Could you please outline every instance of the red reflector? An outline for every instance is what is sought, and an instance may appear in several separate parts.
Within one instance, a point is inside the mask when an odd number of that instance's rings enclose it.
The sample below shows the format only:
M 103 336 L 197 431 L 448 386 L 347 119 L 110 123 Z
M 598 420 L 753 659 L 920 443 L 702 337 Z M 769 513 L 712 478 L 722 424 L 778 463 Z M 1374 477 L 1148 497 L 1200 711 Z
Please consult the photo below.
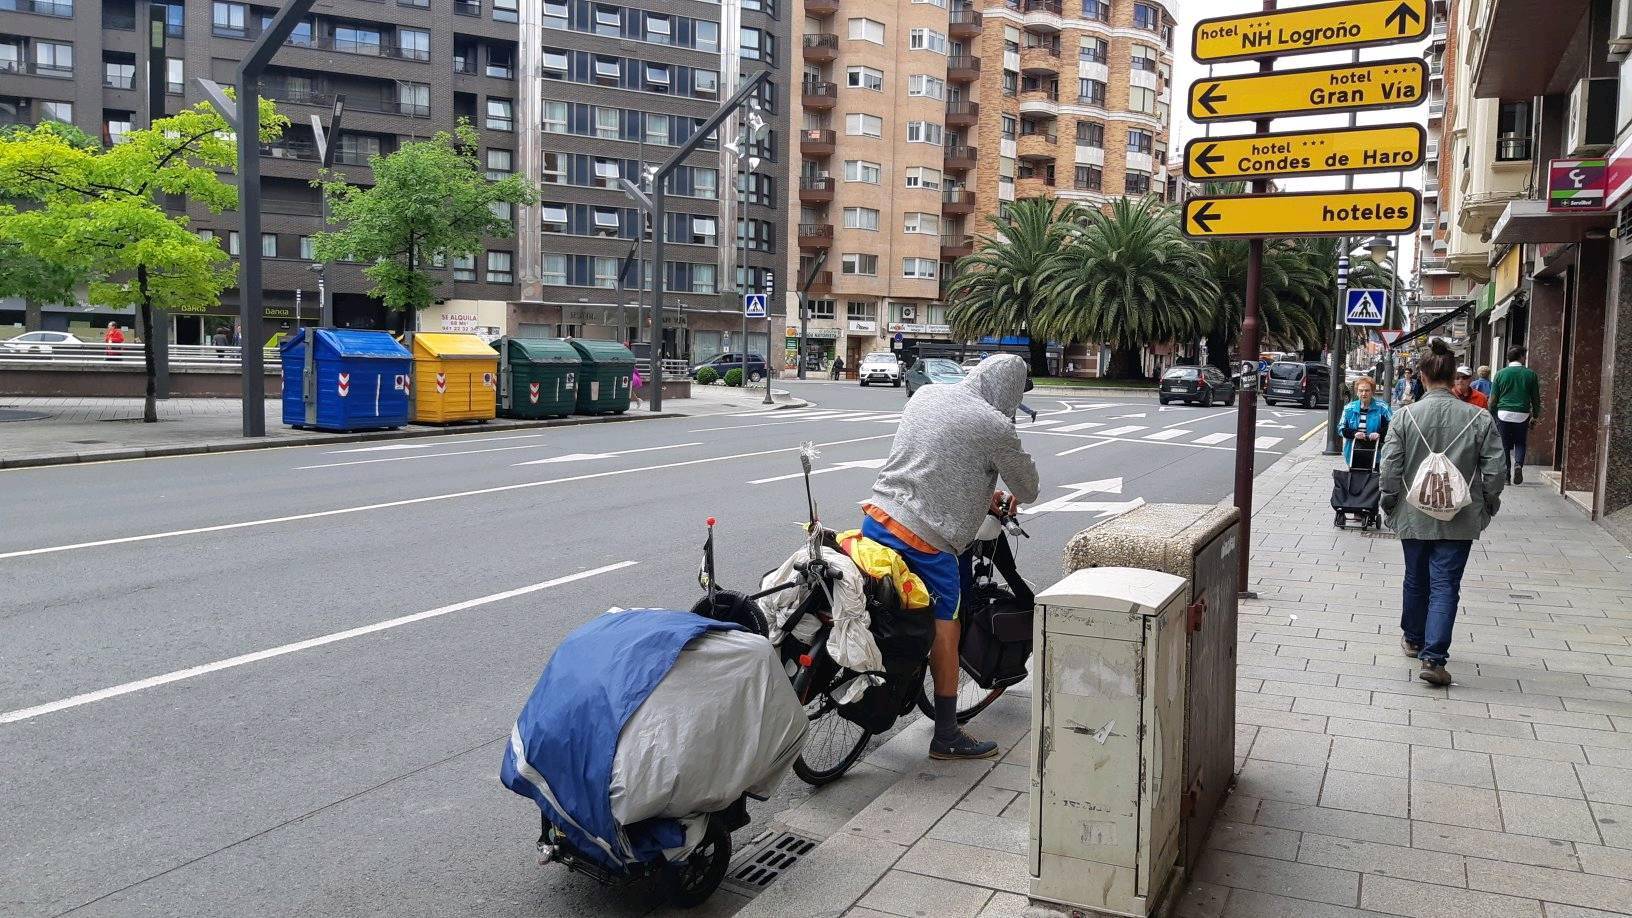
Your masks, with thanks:
M 808 654 L 801 654 L 798 658 L 799 665 L 807 669 L 813 665 L 813 657 Z
M 707 526 L 712 527 L 716 524 L 716 519 L 712 516 L 707 518 L 705 522 Z

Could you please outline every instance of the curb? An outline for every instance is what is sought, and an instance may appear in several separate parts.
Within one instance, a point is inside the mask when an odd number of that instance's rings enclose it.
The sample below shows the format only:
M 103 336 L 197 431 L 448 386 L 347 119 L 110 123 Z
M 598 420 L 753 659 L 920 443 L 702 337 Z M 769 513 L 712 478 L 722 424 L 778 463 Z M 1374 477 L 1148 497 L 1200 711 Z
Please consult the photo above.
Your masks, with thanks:
M 0 459 L 0 469 L 10 469 L 220 453 L 318 445 L 421 438 L 456 435 L 652 420 L 690 416 L 683 413 L 672 412 L 648 413 L 628 415 L 577 416 L 561 419 L 508 422 L 496 425 L 484 424 L 454 428 L 413 427 L 394 430 L 336 434 L 306 435 L 273 439 L 205 441 L 197 444 L 114 449 Z

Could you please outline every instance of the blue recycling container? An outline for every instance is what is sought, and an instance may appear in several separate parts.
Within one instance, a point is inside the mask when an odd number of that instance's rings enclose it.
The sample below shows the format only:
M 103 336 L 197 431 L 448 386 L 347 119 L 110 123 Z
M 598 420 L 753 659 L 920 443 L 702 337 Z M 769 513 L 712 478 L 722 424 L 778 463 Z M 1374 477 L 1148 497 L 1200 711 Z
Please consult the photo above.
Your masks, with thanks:
M 305 327 L 279 343 L 283 382 L 283 422 L 290 427 L 337 432 L 399 428 L 409 423 L 412 380 L 412 354 L 385 331 Z

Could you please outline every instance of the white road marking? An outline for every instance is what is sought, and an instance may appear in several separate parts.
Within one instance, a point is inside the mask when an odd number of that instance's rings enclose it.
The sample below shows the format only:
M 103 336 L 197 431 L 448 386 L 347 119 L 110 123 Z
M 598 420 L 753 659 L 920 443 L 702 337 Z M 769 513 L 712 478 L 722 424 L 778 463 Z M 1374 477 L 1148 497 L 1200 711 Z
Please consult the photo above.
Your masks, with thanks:
M 345 515 L 375 510 L 437 502 L 617 476 L 643 473 L 702 464 L 771 455 L 800 452 L 802 445 L 751 452 L 720 455 L 650 466 L 602 471 L 577 475 L 370 504 L 253 520 L 30 549 L 0 553 L 0 560 L 127 544 Z M 892 438 L 892 433 L 815 444 L 820 448 Z
M 1135 425 L 1129 425 L 1110 429 L 1099 433 L 1098 435 L 1109 436 L 1121 436 L 1147 429 L 1143 426 Z
M 500 442 L 529 439 L 535 439 L 546 436 L 545 433 L 498 437 L 469 438 L 457 435 L 451 438 L 435 438 L 420 442 L 396 443 L 385 445 L 326 451 L 330 455 L 394 451 L 419 450 L 455 445 L 461 446 L 477 443 Z
M 0 724 L 17 722 L 260 661 L 371 634 L 521 596 L 636 565 L 637 561 L 623 561 L 533 584 L 429 610 L 204 664 L 110 687 L 31 707 L 0 713 Z
M 1034 421 L 1028 421 L 1024 424 L 1019 426 L 1023 429 L 1031 427 L 1038 427 L 1055 424 L 1059 423 L 1059 419 L 1053 418 L 1041 418 Z
M 1207 445 L 1222 443 L 1232 438 L 1235 434 L 1225 433 L 1214 433 L 1200 437 L 1193 441 L 1194 444 Z
M 1070 455 L 1105 445 L 1122 441 L 1114 439 L 1102 439 L 1078 447 L 1074 447 L 1055 454 L 1057 457 L 1061 457 Z
M 847 415 L 867 413 L 838 412 L 831 412 L 818 415 L 801 415 L 800 417 L 757 424 L 738 424 L 692 430 L 687 432 L 711 432 L 791 425 L 815 421 L 859 420 L 859 417 L 851 417 Z M 788 412 L 777 412 L 778 415 L 784 415 Z
M 1146 435 L 1143 439 L 1158 441 L 1163 441 L 1175 439 L 1190 434 L 1192 431 L 1175 428 L 1168 428 L 1157 432 Z
M 546 443 L 532 443 L 514 446 L 496 447 L 468 450 L 461 450 L 438 453 L 417 453 L 409 455 L 383 457 L 326 463 L 295 467 L 291 470 L 309 470 L 423 459 L 505 451 L 511 451 L 519 449 L 536 449 L 551 445 Z
M 1105 426 L 1103 422 L 1082 422 L 1055 428 L 1055 432 L 1072 432 L 1090 429 Z
M 1234 447 L 1211 445 L 1180 441 L 1155 442 L 1129 437 L 1115 437 L 1103 442 L 1131 443 L 1196 449 L 1224 451 L 1234 451 Z M 1039 436 L 1056 436 L 1074 439 L 1085 439 L 1096 440 L 1107 435 L 1098 433 L 1063 433 L 1053 430 L 1043 430 L 1035 432 Z M 1266 452 L 1273 452 L 1269 450 L 1262 450 Z
M 1233 415 L 1237 412 L 1232 407 L 1232 409 L 1196 418 L 1188 418 L 1165 426 L 1174 427 L 1184 424 L 1196 424 L 1203 421 L 1227 415 Z
M 1296 425 L 1290 424 L 1282 424 L 1266 419 L 1257 420 L 1257 428 L 1282 429 L 1294 429 Z
M 852 469 L 876 469 L 882 467 L 887 458 L 882 458 L 846 462 L 812 471 L 811 476 Z M 749 485 L 756 485 L 783 481 L 803 477 L 803 472 L 770 477 L 749 481 Z
M 1124 419 L 1145 418 L 1147 417 L 1147 413 L 1141 412 L 1112 417 L 1112 420 Z
M 1283 437 L 1275 437 L 1261 436 L 1256 439 L 1255 446 L 1258 449 L 1267 449 L 1282 441 Z
M 527 461 L 513 464 L 520 466 L 559 463 L 597 459 L 613 458 L 625 455 L 679 448 L 702 446 L 701 441 L 661 446 L 623 450 L 604 453 L 578 453 Z
M 868 413 L 843 419 L 847 422 L 861 422 L 882 421 L 893 420 L 898 422 L 902 414 L 899 412 L 888 412 L 884 413 Z

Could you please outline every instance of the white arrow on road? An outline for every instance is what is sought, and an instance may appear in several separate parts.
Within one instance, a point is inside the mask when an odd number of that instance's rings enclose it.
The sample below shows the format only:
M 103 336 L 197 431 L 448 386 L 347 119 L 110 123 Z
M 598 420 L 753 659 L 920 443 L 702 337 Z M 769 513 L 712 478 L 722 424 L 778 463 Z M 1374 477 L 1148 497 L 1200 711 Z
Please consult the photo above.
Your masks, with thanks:
M 625 450 L 603 453 L 580 453 L 568 454 L 513 464 L 517 466 L 521 466 L 582 461 L 613 458 L 631 454 L 687 447 L 700 446 L 701 442 L 694 442 Z
M 1278 423 L 1265 419 L 1257 421 L 1257 427 L 1261 428 L 1284 429 L 1295 429 L 1295 425 Z
M 878 458 L 845 462 L 812 471 L 811 475 L 818 475 L 833 472 L 859 468 L 874 469 L 880 468 L 885 462 L 886 458 Z M 748 483 L 755 485 L 788 480 L 802 477 L 803 472 L 753 480 Z
M 1124 513 L 1143 505 L 1145 501 L 1141 498 L 1120 502 L 1082 501 L 1077 499 L 1091 493 L 1112 494 L 1122 494 L 1123 478 L 1118 477 L 1088 482 L 1062 485 L 1069 493 L 1055 499 L 1022 510 L 1023 514 L 1035 515 L 1050 512 L 1097 512 L 1102 518 Z

